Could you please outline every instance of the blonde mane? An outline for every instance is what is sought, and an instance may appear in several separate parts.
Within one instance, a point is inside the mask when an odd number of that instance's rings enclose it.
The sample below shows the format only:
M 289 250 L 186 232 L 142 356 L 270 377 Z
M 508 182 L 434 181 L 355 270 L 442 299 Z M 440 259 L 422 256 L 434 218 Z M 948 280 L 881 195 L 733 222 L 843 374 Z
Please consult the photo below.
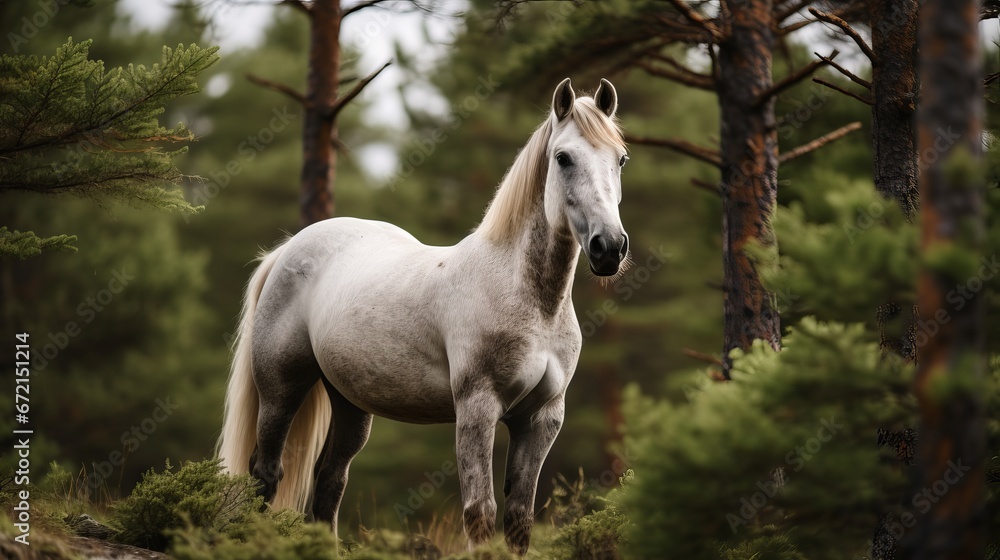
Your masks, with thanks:
M 496 194 L 487 209 L 484 218 L 476 231 L 487 238 L 499 242 L 512 240 L 528 218 L 537 195 L 543 191 L 548 169 L 547 147 L 555 125 L 555 117 L 552 113 L 534 132 L 528 142 L 519 153 L 498 188 Z M 568 117 L 574 120 L 585 139 L 594 146 L 608 145 L 624 149 L 625 145 L 621 130 L 614 118 L 610 118 L 601 111 L 590 97 L 577 98 Z

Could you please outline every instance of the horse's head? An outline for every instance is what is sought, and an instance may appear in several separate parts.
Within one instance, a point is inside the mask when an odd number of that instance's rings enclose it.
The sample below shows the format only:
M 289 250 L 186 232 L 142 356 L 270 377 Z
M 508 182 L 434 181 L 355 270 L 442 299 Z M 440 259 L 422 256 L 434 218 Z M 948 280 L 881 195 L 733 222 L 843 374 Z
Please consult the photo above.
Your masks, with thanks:
M 622 197 L 621 170 L 628 159 L 620 130 L 614 120 L 617 104 L 617 94 L 611 83 L 603 79 L 594 96 L 577 98 L 568 78 L 558 85 L 553 96 L 551 121 L 554 125 L 547 148 L 548 168 L 545 190 L 545 212 L 550 225 L 567 224 L 588 258 L 592 272 L 599 276 L 612 276 L 617 274 L 628 253 L 628 237 L 623 228 L 618 209 Z

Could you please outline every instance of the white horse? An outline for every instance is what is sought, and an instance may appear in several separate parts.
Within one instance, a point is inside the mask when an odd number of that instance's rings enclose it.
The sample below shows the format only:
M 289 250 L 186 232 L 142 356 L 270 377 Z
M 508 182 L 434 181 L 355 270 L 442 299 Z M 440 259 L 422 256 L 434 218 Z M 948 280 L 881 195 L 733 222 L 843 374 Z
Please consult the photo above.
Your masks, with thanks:
M 624 269 L 629 244 L 617 211 L 621 196 L 620 171 L 627 159 L 621 132 L 614 120 L 618 97 L 612 85 L 603 79 L 593 98 L 577 98 L 567 78 L 555 89 L 550 116 L 533 134 L 504 178 L 478 229 L 453 247 L 426 247 L 402 229 L 386 223 L 349 218 L 329 219 L 307 227 L 263 257 L 247 286 L 228 389 L 219 455 L 229 473 L 251 473 L 261 482 L 261 494 L 276 507 L 293 507 L 332 523 L 334 531 L 351 461 L 367 442 L 373 414 L 410 423 L 454 423 L 465 529 L 471 547 L 494 536 L 496 508 L 492 478 L 492 454 L 496 424 L 504 421 L 511 436 L 506 468 L 504 526 L 507 545 L 521 556 L 527 551 L 534 514 L 534 500 L 540 468 L 563 422 L 565 394 L 578 360 L 582 339 L 570 293 L 581 245 L 597 276 L 614 276 Z

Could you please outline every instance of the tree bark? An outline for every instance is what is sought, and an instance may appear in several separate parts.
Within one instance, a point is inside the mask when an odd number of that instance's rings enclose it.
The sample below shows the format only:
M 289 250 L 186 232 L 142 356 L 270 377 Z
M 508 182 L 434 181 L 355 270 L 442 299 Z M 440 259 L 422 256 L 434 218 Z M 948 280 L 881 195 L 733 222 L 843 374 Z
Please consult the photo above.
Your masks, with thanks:
M 874 147 L 874 180 L 876 189 L 885 197 L 896 200 L 907 216 L 912 219 L 918 207 L 916 131 L 915 117 L 918 83 L 916 72 L 917 48 L 917 24 L 918 0 L 875 0 L 871 5 L 872 52 L 874 52 L 872 86 L 872 136 Z
M 918 115 L 919 148 L 925 159 L 920 175 L 920 212 L 922 265 L 916 285 L 923 339 L 918 341 L 918 370 L 914 387 L 922 419 L 918 447 L 918 492 L 932 492 L 928 513 L 914 512 L 918 523 L 907 532 L 903 545 L 905 559 L 964 559 L 983 558 L 985 535 L 983 511 L 985 445 L 983 407 L 978 397 L 984 363 L 983 342 L 983 304 L 976 294 L 960 308 L 947 302 L 944 295 L 958 284 L 968 282 L 968 271 L 959 272 L 940 263 L 978 257 L 983 231 L 981 149 L 982 118 L 984 110 L 978 38 L 979 4 L 978 0 L 928 0 L 921 9 L 920 28 L 922 97 Z
M 300 210 L 300 225 L 304 227 L 316 222 L 332 217 L 334 209 L 333 188 L 335 178 L 337 154 L 332 145 L 336 134 L 336 119 L 333 111 L 337 101 L 341 53 L 339 39 L 342 12 L 339 0 L 315 0 L 310 9 L 311 35 L 303 133 L 303 148 L 304 156 L 301 177 Z
M 776 350 L 780 349 L 780 321 L 774 298 L 761 283 L 758 267 L 746 254 L 745 249 L 752 241 L 777 251 L 771 220 L 776 202 L 778 155 L 773 96 L 760 103 L 760 96 L 772 87 L 772 57 L 774 41 L 771 0 L 727 0 L 722 3 L 723 14 L 730 23 L 730 32 L 718 48 L 718 97 L 721 115 L 721 192 L 723 204 L 724 340 L 723 375 L 728 379 L 731 362 L 727 354 L 735 348 L 748 349 L 756 338 L 764 340 Z

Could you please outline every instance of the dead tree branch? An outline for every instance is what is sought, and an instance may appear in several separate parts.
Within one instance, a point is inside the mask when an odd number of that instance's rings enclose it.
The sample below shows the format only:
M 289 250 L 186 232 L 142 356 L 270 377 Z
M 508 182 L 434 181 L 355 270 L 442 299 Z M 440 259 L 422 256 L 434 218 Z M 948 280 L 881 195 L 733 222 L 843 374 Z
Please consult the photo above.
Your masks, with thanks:
M 824 57 L 817 53 L 813 53 L 819 58 L 827 62 L 831 66 L 840 72 L 841 74 L 850 79 L 857 84 L 870 90 L 872 89 L 872 83 L 861 78 L 838 64 L 831 59 L 834 57 Z
M 308 103 L 304 94 L 287 85 L 260 77 L 249 73 L 244 77 L 249 81 L 261 87 L 282 93 L 305 107 Z
M 828 63 L 840 53 L 835 49 L 828 58 L 820 57 L 820 60 L 813 61 L 783 79 L 764 92 L 762 92 L 753 106 L 758 107 L 777 95 L 808 77 L 818 68 Z
M 357 83 L 349 92 L 339 99 L 331 109 L 330 114 L 330 118 L 335 118 L 343 108 L 362 92 L 364 88 L 392 63 L 392 60 L 386 62 L 383 66 Z
M 851 132 L 860 129 L 863 123 L 857 121 L 837 129 L 810 142 L 785 153 L 779 154 L 779 163 L 782 164 L 807 154 L 841 138 Z
M 626 136 L 626 142 L 634 144 L 661 147 L 669 149 L 710 164 L 721 168 L 721 154 L 717 151 L 702 147 L 681 139 L 662 139 L 643 137 Z
M 831 24 L 839 28 L 847 35 L 852 38 L 866 56 L 872 61 L 876 59 L 875 54 L 867 43 L 862 37 L 859 32 L 844 20 L 834 14 L 820 11 L 814 8 L 810 7 L 809 12 L 815 17 L 821 21 Z
M 865 96 L 852 92 L 832 83 L 814 76 L 813 81 L 848 96 L 856 99 L 868 105 L 873 105 L 873 100 Z

